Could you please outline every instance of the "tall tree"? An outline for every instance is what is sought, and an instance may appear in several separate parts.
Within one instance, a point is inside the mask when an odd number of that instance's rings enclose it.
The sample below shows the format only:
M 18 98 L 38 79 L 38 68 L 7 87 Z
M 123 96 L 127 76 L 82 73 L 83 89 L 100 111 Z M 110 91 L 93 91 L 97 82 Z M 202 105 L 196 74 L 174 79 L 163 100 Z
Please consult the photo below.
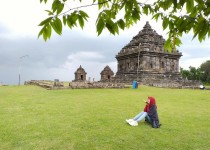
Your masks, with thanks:
M 206 81 L 206 82 L 210 84 L 210 60 L 207 61 L 201 64 L 200 68 L 202 69 L 200 70 L 204 72 L 204 77 Z
M 162 26 L 164 30 L 167 29 L 169 30 L 168 34 L 168 38 L 165 43 L 165 49 L 171 50 L 182 43 L 180 39 L 183 33 L 187 33 L 192 30 L 194 34 L 193 38 L 197 37 L 201 43 L 205 38 L 210 36 L 210 0 L 160 0 L 152 1 L 146 0 L 142 1 L 138 0 L 90 0 L 90 4 L 85 4 L 88 0 L 74 0 L 82 5 L 75 7 L 69 7 L 68 4 L 74 2 L 69 0 L 55 0 L 48 2 L 50 0 L 40 0 L 40 3 L 51 3 L 51 7 L 50 10 L 46 10 L 49 16 L 38 25 L 43 27 L 39 32 L 38 37 L 42 35 L 45 41 L 51 38 L 52 28 L 57 34 L 62 35 L 62 25 L 67 26 L 71 29 L 79 25 L 82 29 L 84 26 L 86 21 L 88 21 L 89 15 L 83 8 L 92 7 L 97 4 L 98 8 L 98 16 L 96 22 L 96 30 L 99 36 L 106 27 L 112 35 L 119 34 L 119 29 L 123 29 L 128 28 L 139 21 L 143 15 L 150 15 L 155 20 L 162 20 Z
M 190 73 L 190 71 L 188 70 L 186 70 L 182 68 L 180 68 L 180 72 L 182 77 L 185 79 L 189 79 Z
M 181 75 L 184 79 L 193 80 L 198 80 L 204 82 L 202 83 L 206 83 L 210 84 L 210 60 L 209 60 L 205 62 L 200 65 L 200 67 L 196 68 L 191 66 L 190 65 L 189 70 L 184 70 L 186 69 L 180 68 L 180 70 Z

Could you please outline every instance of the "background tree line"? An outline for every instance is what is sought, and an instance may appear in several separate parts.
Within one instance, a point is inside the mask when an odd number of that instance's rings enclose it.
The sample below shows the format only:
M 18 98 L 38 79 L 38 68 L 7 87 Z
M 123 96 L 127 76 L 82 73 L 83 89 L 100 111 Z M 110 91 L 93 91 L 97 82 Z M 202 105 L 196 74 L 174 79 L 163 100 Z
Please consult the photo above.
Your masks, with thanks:
M 189 70 L 186 70 L 182 68 L 180 68 L 180 72 L 182 77 L 189 80 L 198 80 L 205 84 L 206 84 L 210 85 L 210 60 L 207 60 L 207 61 L 201 64 L 200 67 L 196 68 L 191 66 L 190 65 Z

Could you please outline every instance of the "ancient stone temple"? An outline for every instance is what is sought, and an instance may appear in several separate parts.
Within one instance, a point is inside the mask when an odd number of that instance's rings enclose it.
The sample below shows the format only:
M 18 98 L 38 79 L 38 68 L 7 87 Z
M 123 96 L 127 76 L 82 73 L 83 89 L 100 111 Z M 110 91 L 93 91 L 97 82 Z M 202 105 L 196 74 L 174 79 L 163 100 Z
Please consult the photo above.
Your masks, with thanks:
M 122 48 L 120 52 L 116 56 L 118 64 L 117 72 L 115 78 L 116 82 L 125 82 L 130 83 L 135 80 L 143 84 L 149 85 L 160 86 L 165 86 L 162 84 L 167 84 L 171 83 L 171 85 L 164 85 L 167 86 L 179 86 L 182 80 L 179 71 L 179 60 L 182 55 L 178 50 L 173 50 L 171 53 L 164 49 L 164 45 L 165 41 L 162 36 L 157 34 L 155 30 L 153 30 L 148 21 L 140 32 L 135 36 L 133 38 L 127 45 Z
M 108 82 L 112 81 L 114 73 L 108 65 L 102 70 L 101 75 L 101 81 L 104 82 Z
M 77 82 L 82 81 L 86 81 L 86 74 L 87 74 L 83 68 L 82 68 L 80 64 L 80 67 L 76 70 L 75 75 L 75 80 L 73 81 Z

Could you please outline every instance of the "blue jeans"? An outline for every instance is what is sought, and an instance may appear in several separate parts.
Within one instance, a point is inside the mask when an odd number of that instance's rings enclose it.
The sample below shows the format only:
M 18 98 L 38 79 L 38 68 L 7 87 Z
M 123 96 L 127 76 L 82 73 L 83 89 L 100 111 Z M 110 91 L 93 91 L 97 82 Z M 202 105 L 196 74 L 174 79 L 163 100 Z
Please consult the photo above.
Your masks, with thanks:
M 146 119 L 144 118 L 148 116 L 147 113 L 148 112 L 141 112 L 132 119 L 134 120 L 138 122 L 139 122 L 144 119 Z

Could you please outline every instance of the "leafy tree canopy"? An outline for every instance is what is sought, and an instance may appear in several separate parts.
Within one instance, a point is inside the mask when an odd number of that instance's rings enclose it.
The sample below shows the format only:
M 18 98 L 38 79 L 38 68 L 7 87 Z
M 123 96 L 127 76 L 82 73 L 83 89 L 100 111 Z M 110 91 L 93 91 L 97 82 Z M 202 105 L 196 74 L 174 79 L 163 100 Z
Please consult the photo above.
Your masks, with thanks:
M 207 62 L 202 63 L 200 67 L 201 71 L 203 71 L 205 82 L 209 83 L 210 85 L 210 60 L 205 61 Z
M 194 34 L 193 39 L 197 37 L 201 43 L 205 38 L 210 36 L 210 0 L 155 0 L 157 1 L 144 0 L 90 0 L 90 4 L 86 4 L 87 0 L 73 0 L 82 4 L 78 7 L 72 7 L 68 5 L 68 1 L 70 4 L 74 2 L 68 0 L 55 0 L 51 1 L 47 0 L 40 0 L 40 3 L 51 3 L 51 9 L 46 11 L 49 16 L 38 25 L 42 27 L 38 35 L 38 37 L 42 36 L 46 42 L 51 36 L 52 28 L 57 34 L 61 35 L 62 33 L 63 26 L 67 26 L 71 29 L 79 25 L 82 29 L 87 21 L 91 15 L 86 12 L 84 8 L 96 6 L 97 4 L 98 8 L 96 23 L 96 31 L 99 36 L 105 28 L 113 35 L 118 34 L 120 29 L 123 30 L 135 24 L 139 21 L 143 15 L 152 16 L 152 20 L 153 19 L 157 21 L 162 20 L 162 26 L 164 30 L 168 29 L 168 38 L 165 43 L 165 49 L 171 50 L 177 46 L 180 46 L 181 42 L 180 38 L 183 33 L 189 33 L 189 31 L 193 31 Z
M 202 63 L 200 67 L 202 71 L 204 71 L 205 74 L 210 77 L 210 60 L 205 61 L 207 62 Z
M 191 66 L 190 65 L 189 70 L 186 70 L 182 68 L 180 68 L 180 72 L 182 76 L 184 79 L 195 80 L 199 80 L 203 82 L 204 83 L 210 84 L 210 60 L 207 60 L 207 61 L 201 64 L 200 67 L 196 68 Z

